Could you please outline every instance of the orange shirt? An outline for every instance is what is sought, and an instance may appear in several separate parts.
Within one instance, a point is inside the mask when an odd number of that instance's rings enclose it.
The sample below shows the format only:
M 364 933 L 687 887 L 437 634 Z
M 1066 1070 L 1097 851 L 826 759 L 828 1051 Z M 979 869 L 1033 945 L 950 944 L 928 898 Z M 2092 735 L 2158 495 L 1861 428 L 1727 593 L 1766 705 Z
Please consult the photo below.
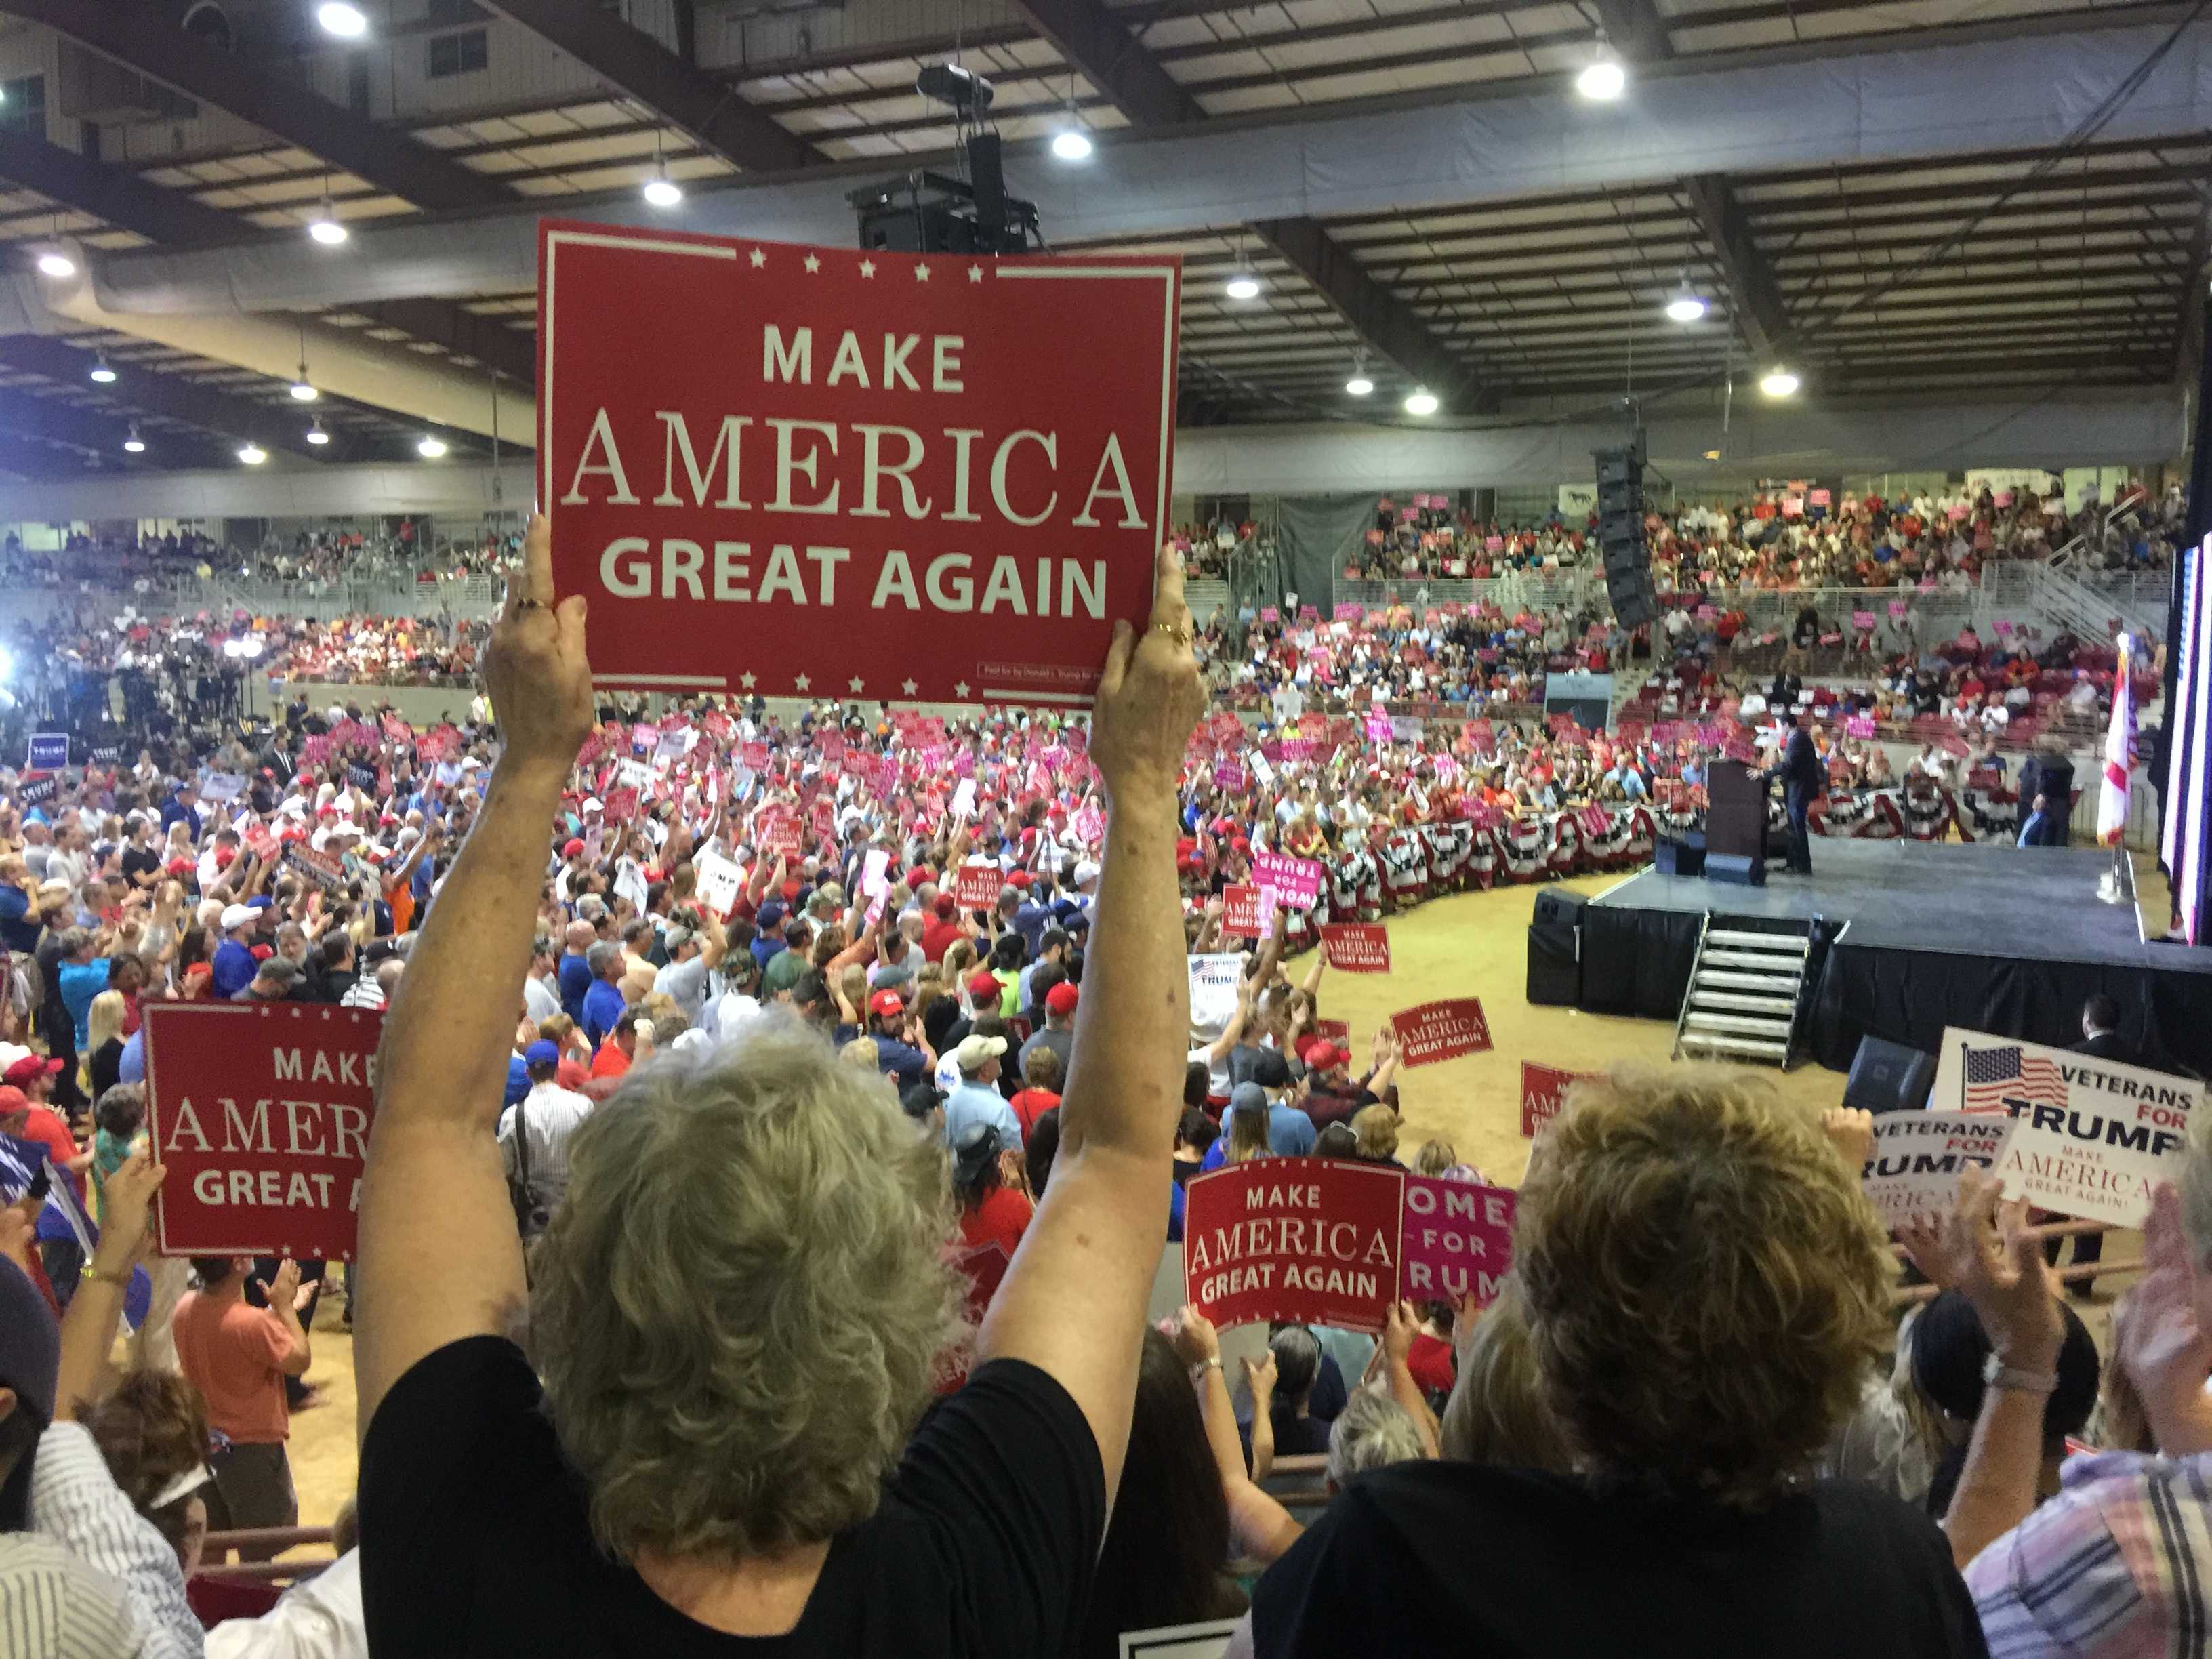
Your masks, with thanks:
M 279 1317 L 271 1310 L 199 1291 L 187 1291 L 178 1302 L 172 1325 L 182 1371 L 204 1396 L 209 1425 L 240 1443 L 279 1443 L 289 1438 L 289 1413 L 279 1364 L 289 1351 L 289 1339 Z
M 594 1056 L 590 1074 L 594 1077 L 619 1077 L 631 1068 L 632 1057 L 624 1053 L 614 1041 L 609 1039 L 602 1043 Z
M 392 912 L 394 935 L 404 934 L 410 930 L 416 907 L 416 901 L 412 892 L 410 880 L 394 879 L 385 884 L 385 899 Z

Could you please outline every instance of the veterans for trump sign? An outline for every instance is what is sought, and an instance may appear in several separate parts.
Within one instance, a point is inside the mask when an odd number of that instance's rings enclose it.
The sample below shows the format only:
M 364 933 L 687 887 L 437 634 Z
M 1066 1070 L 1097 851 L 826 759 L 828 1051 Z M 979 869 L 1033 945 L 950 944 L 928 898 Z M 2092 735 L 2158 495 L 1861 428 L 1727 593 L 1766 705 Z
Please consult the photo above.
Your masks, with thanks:
M 286 1255 L 305 1259 L 350 1260 L 355 1247 L 361 1177 L 374 1103 L 375 1054 L 383 1019 L 378 1012 L 295 1003 L 148 1005 L 145 1016 L 149 1131 L 167 1176 L 157 1200 L 157 1241 L 162 1255 Z
M 2203 1085 L 2191 1079 L 1997 1036 L 1947 1027 L 1931 1105 L 2009 1115 L 2013 1127 L 1996 1166 L 2007 1194 L 2062 1215 L 2137 1227 L 2146 1218 L 2157 1182 L 2179 1178 L 2191 1134 L 2203 1104 Z
M 1890 1230 L 1922 1218 L 1938 1219 L 1948 1212 L 1956 1195 L 1960 1174 L 1966 1167 L 1991 1168 L 2000 1160 L 2014 1124 L 2008 1117 L 1984 1113 L 1910 1110 L 1882 1114 L 1874 1121 L 1874 1154 L 1863 1170 L 1862 1188 Z
M 554 518 L 556 587 L 590 598 L 594 678 L 603 685 L 905 698 L 1089 703 L 1116 618 L 1143 626 L 1168 519 L 1180 271 L 1175 258 L 950 257 L 799 246 L 545 221 L 541 224 L 538 410 L 541 497 Z

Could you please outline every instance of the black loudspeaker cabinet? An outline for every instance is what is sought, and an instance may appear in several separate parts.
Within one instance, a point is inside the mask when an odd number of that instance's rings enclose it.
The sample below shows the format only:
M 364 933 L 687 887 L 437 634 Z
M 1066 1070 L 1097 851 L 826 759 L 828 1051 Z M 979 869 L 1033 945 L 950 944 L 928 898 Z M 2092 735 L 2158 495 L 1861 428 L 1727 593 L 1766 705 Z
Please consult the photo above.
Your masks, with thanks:
M 1863 1037 L 1850 1066 L 1843 1102 L 1848 1109 L 1864 1109 L 1875 1115 L 1922 1109 L 1936 1073 L 1935 1058 L 1923 1052 L 1869 1035 Z
M 1710 880 L 1731 884 L 1751 886 L 1765 886 L 1766 874 L 1764 859 L 1747 855 L 1708 853 L 1705 863 L 1705 875 Z
M 1574 1006 L 1579 1004 L 1581 969 L 1571 930 L 1563 939 L 1558 933 L 1533 925 L 1528 930 L 1527 1000 L 1533 1005 Z
M 1540 890 L 1535 896 L 1531 926 L 1537 929 L 1571 937 L 1580 929 L 1581 909 L 1587 902 L 1583 896 L 1568 890 L 1547 888 Z
M 1703 876 L 1707 855 L 1704 835 L 1692 831 L 1678 838 L 1661 838 L 1655 848 L 1655 869 L 1661 874 L 1689 877 Z

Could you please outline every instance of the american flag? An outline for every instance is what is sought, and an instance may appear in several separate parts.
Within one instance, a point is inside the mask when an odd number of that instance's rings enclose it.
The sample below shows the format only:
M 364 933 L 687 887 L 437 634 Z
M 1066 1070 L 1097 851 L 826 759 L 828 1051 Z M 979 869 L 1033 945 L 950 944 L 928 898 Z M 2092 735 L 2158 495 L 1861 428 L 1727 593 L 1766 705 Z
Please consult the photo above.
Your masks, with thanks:
M 2067 1089 L 2058 1066 L 2043 1056 L 2025 1057 L 2022 1047 L 2017 1044 L 1978 1051 L 1967 1048 L 1965 1057 L 1966 1107 L 1969 1112 L 2012 1111 L 2021 1105 L 2046 1104 L 2062 1109 L 2067 1104 Z

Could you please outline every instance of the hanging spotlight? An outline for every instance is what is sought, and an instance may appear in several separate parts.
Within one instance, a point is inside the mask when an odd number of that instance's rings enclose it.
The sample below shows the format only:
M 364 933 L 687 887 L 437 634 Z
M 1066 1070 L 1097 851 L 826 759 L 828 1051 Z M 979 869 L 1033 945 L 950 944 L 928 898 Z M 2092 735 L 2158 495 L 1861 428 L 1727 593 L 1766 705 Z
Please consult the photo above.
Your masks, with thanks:
M 305 367 L 302 363 L 299 377 L 289 387 L 290 395 L 295 400 L 304 403 L 315 401 L 320 396 L 317 388 L 307 380 Z
M 684 192 L 677 184 L 667 177 L 664 168 L 657 171 L 643 185 L 641 193 L 646 202 L 657 208 L 669 208 L 679 204 L 684 199 Z
M 1683 282 L 1669 299 L 1665 307 L 1665 313 L 1669 319 L 1678 324 L 1687 325 L 1701 320 L 1708 313 L 1708 302 L 1689 284 L 1686 275 Z
M 127 434 L 122 447 L 126 453 L 141 453 L 145 452 L 148 445 L 141 439 L 137 423 L 132 422 L 129 427 Z
M 418 453 L 426 459 L 434 459 L 441 458 L 448 453 L 448 446 L 442 441 L 434 436 L 425 435 L 419 440 L 416 447 Z
M 1622 96 L 1626 82 L 1626 66 L 1601 34 L 1593 58 L 1577 76 L 1576 83 L 1578 93 L 1586 99 L 1595 101 L 1610 101 Z
M 1224 283 L 1224 291 L 1227 297 L 1235 301 L 1244 301 L 1257 298 L 1261 291 L 1261 286 L 1257 277 L 1248 271 L 1240 270 L 1231 276 Z
M 105 384 L 113 383 L 118 377 L 115 372 L 106 362 L 103 353 L 96 353 L 94 364 L 88 372 L 88 378 L 95 383 Z
M 1094 146 L 1090 136 L 1079 127 L 1070 126 L 1056 133 L 1051 143 L 1052 152 L 1059 159 L 1069 161 L 1078 161 L 1086 159 L 1092 154 Z
M 73 259 L 64 253 L 55 250 L 48 250 L 39 254 L 36 262 L 36 269 L 43 275 L 54 279 L 65 279 L 76 276 L 78 267 Z
M 1356 371 L 1346 382 L 1345 390 L 1348 394 L 1357 397 L 1365 397 L 1371 394 L 1375 388 L 1375 382 L 1363 372 Z
M 1785 398 L 1795 395 L 1801 387 L 1800 377 L 1785 367 L 1777 366 L 1765 374 L 1759 383 L 1763 394 L 1771 398 Z
M 349 240 L 349 234 L 346 227 L 336 216 L 326 183 L 325 193 L 316 211 L 307 222 L 307 229 L 312 239 L 323 246 L 332 246 L 341 245 Z
M 250 441 L 237 452 L 238 459 L 243 463 L 249 465 L 259 465 L 268 459 L 267 452 L 255 443 Z
M 306 436 L 306 441 L 309 443 L 319 447 L 327 445 L 331 441 L 330 435 L 323 427 L 319 416 L 314 418 Z
M 1418 387 L 1404 399 L 1403 409 L 1407 414 L 1425 417 L 1435 414 L 1440 406 L 1438 398 L 1424 387 Z
M 347 39 L 359 38 L 368 31 L 368 20 L 360 8 L 344 0 L 327 0 L 317 9 L 317 18 L 321 28 L 332 35 Z

